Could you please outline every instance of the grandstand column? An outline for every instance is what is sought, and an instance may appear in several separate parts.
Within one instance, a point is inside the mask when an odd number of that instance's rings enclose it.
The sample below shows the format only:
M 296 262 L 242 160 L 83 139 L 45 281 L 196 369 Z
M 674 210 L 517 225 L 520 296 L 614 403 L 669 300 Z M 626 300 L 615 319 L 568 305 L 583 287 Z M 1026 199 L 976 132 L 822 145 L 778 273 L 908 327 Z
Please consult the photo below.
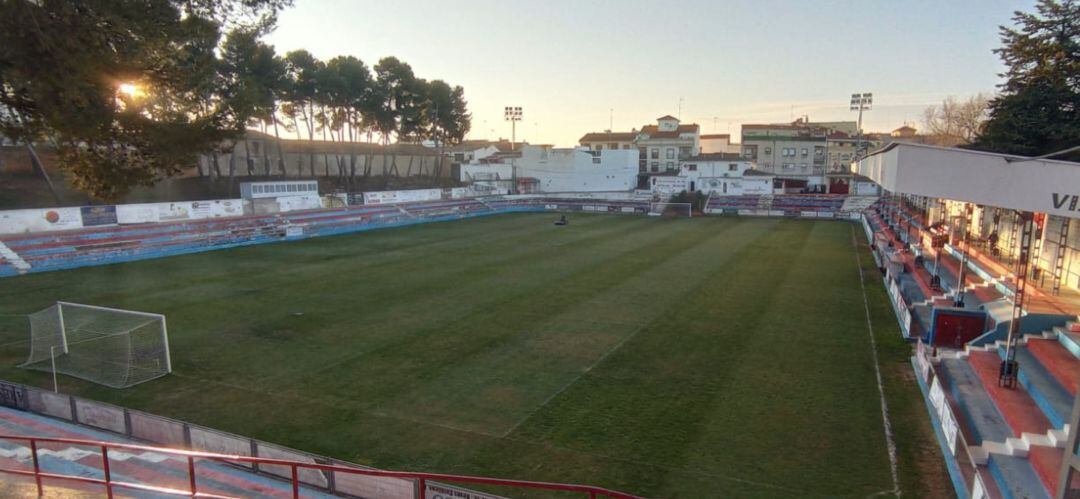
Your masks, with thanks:
M 1061 217 L 1061 226 L 1059 230 L 1059 237 L 1056 251 L 1053 275 L 1052 294 L 1057 297 L 1060 293 L 1060 290 L 1063 279 L 1063 273 L 1067 242 L 1070 222 L 1070 218 L 1066 217 Z
M 963 212 L 963 223 L 962 230 L 963 238 L 960 247 L 961 257 L 956 288 L 956 295 L 954 299 L 954 306 L 964 308 L 964 283 L 969 251 L 970 227 L 972 220 L 974 208 L 971 203 L 964 203 Z
M 1018 372 L 1018 364 L 1016 360 L 1016 343 L 1020 334 L 1020 324 L 1025 298 L 1025 294 L 1028 277 L 1028 266 L 1032 242 L 1033 230 L 1033 214 L 1029 212 L 1016 211 L 1015 224 L 1020 233 L 1019 245 L 1014 275 L 1015 281 L 1015 291 L 1013 299 L 1013 312 L 1006 344 L 1005 358 L 1001 363 L 999 374 L 999 384 L 1008 388 L 1015 388 Z

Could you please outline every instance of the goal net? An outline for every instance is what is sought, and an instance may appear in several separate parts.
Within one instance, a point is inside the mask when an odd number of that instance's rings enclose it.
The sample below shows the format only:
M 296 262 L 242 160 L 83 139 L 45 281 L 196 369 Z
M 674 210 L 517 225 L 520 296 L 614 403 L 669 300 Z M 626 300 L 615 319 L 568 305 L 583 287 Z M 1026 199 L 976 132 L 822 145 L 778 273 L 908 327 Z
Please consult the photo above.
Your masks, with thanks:
M 650 204 L 649 216 L 692 217 L 692 203 L 686 203 L 654 202 Z
M 165 375 L 171 372 L 166 323 L 164 315 L 63 302 L 58 302 L 53 306 L 30 315 L 30 356 L 20 367 L 64 374 L 114 388 L 127 388 Z

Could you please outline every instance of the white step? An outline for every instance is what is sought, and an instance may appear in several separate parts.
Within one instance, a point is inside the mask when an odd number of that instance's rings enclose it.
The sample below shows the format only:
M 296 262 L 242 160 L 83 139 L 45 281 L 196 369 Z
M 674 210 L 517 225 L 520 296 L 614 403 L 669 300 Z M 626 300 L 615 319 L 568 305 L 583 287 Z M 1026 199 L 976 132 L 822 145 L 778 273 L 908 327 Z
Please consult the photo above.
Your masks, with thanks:
M 0 257 L 9 262 L 15 269 L 24 274 L 31 269 L 31 265 L 1 241 L 0 242 Z

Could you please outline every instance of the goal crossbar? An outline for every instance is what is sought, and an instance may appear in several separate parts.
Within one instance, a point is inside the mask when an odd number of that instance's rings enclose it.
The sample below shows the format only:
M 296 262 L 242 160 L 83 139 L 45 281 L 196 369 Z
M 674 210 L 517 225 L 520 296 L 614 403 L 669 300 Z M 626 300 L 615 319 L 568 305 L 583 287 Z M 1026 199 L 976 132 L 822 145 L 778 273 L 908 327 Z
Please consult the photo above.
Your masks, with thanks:
M 674 216 L 683 216 L 692 217 L 692 203 L 682 202 L 651 202 L 648 215 L 653 216 L 659 216 L 667 214 Z

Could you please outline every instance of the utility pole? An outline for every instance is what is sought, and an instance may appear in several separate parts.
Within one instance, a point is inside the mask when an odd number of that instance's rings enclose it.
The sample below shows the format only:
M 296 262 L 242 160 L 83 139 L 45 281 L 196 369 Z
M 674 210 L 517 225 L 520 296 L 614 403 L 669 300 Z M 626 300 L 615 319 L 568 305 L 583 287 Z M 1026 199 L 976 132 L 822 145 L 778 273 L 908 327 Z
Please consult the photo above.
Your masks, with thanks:
M 856 154 L 857 159 L 861 152 L 865 152 L 863 145 L 863 140 L 862 119 L 863 111 L 869 111 L 872 107 L 872 93 L 851 93 L 850 111 L 858 111 L 858 138 Z
M 681 120 L 681 114 L 683 103 L 683 99 L 680 95 L 678 102 L 678 106 L 677 119 Z

